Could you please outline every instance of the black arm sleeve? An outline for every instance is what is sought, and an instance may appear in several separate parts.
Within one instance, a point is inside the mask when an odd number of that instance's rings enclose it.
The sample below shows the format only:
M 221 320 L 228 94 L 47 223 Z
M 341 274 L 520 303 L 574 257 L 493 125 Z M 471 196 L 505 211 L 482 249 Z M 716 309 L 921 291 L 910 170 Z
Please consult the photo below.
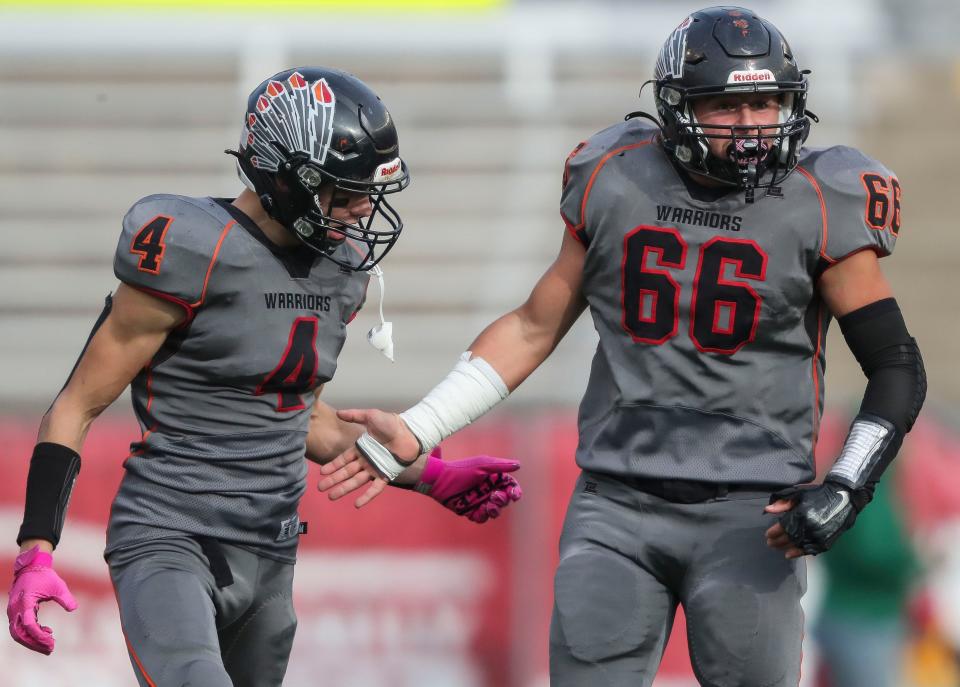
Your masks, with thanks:
M 850 349 L 869 380 L 859 412 L 878 416 L 893 424 L 902 435 L 910 432 L 925 398 L 927 385 L 923 363 L 916 341 L 909 335 L 896 299 L 888 298 L 869 304 L 838 319 L 838 323 Z
M 81 465 L 80 456 L 73 450 L 60 444 L 44 442 L 35 446 L 28 474 L 23 522 L 17 538 L 18 545 L 29 539 L 44 539 L 56 546 L 59 541 L 72 490 Z
M 924 401 L 927 386 L 923 362 L 915 340 L 909 334 L 895 299 L 887 298 L 870 304 L 841 317 L 838 321 L 845 339 L 868 379 L 859 414 L 854 420 L 840 457 L 826 478 L 850 488 L 853 501 L 858 511 L 871 500 L 875 486 L 881 475 L 896 455 L 906 434 L 912 428 Z

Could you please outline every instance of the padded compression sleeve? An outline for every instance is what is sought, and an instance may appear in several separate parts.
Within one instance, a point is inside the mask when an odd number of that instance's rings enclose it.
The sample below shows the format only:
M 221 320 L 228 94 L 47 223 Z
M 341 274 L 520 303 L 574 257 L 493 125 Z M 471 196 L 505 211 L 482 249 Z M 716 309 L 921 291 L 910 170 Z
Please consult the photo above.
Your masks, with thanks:
M 853 423 L 838 460 L 828 474 L 827 479 L 848 487 L 858 511 L 871 499 L 877 481 L 898 452 L 904 437 L 914 424 L 926 395 L 926 380 L 922 359 L 915 340 L 908 333 L 900 310 L 894 298 L 888 298 L 869 304 L 838 319 L 842 333 L 868 379 L 860 411 Z
M 924 401 L 927 386 L 923 362 L 915 340 L 909 334 L 895 298 L 888 298 L 870 304 L 839 318 L 838 323 L 850 349 L 869 380 L 859 412 L 878 416 L 891 422 L 903 435 L 910 431 Z

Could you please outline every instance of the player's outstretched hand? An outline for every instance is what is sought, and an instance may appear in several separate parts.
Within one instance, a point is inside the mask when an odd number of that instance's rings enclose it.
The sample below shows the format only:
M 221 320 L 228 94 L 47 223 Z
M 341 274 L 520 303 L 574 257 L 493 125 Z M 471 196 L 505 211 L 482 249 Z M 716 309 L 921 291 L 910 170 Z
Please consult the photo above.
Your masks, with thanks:
M 70 613 L 77 608 L 77 603 L 65 583 L 52 567 L 52 554 L 41 551 L 38 546 L 18 555 L 14 565 L 14 579 L 9 594 L 7 610 L 10 633 L 14 640 L 32 650 L 48 655 L 52 653 L 55 643 L 51 628 L 39 624 L 38 618 L 39 604 L 45 601 L 53 600 Z
M 420 478 L 413 489 L 428 495 L 446 508 L 477 523 L 483 523 L 500 515 L 502 509 L 522 497 L 522 490 L 516 479 L 510 474 L 521 467 L 517 461 L 483 455 L 449 461 L 442 460 L 438 446 L 428 459 Z
M 351 446 L 332 461 L 320 467 L 321 472 L 325 477 L 317 484 L 320 491 L 327 492 L 330 500 L 337 500 L 369 484 L 367 488 L 354 502 L 355 507 L 362 508 L 386 489 L 387 483 L 375 468 L 363 456 L 355 446 Z M 419 442 L 409 431 L 398 415 L 373 409 L 365 410 L 348 409 L 336 411 L 340 420 L 363 425 L 370 435 L 400 458 L 411 461 L 417 458 L 419 451 Z

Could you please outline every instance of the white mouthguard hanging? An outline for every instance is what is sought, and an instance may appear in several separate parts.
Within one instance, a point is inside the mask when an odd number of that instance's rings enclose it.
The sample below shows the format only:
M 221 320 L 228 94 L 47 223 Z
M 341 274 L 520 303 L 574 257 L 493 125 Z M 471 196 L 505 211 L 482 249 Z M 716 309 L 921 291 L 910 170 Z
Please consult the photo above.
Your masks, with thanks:
M 388 322 L 384 320 L 383 304 L 385 293 L 385 288 L 383 272 L 379 265 L 375 265 L 370 271 L 378 280 L 380 293 L 379 308 L 380 324 L 375 326 L 370 329 L 367 335 L 368 342 L 376 349 L 392 362 L 394 362 L 394 348 L 392 334 L 392 322 Z

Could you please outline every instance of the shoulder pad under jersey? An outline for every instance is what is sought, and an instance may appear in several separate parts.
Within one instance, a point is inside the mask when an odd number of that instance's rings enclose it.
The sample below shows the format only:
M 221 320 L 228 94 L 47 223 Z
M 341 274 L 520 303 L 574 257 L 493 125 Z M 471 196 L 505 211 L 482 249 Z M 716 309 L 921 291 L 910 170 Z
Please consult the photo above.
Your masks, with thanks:
M 868 247 L 882 256 L 892 254 L 900 227 L 901 188 L 896 176 L 883 165 L 853 148 L 842 146 L 809 150 L 801 157 L 800 166 L 817 186 L 822 199 L 825 221 L 821 254 L 829 261 L 836 261 Z
M 606 161 L 619 152 L 648 144 L 658 132 L 656 128 L 637 119 L 631 119 L 614 125 L 599 132 L 580 144 L 568 155 L 563 174 L 563 188 L 561 200 L 561 216 L 568 230 L 579 241 L 586 246 L 589 242 L 589 233 L 587 227 L 587 204 L 592 186 L 596 177 Z
M 209 270 L 213 263 L 221 235 L 230 220 L 211 199 L 159 194 L 146 197 L 135 203 L 124 217 L 123 228 L 114 258 L 114 272 L 118 279 L 127 284 L 184 306 L 190 312 L 200 304 Z

